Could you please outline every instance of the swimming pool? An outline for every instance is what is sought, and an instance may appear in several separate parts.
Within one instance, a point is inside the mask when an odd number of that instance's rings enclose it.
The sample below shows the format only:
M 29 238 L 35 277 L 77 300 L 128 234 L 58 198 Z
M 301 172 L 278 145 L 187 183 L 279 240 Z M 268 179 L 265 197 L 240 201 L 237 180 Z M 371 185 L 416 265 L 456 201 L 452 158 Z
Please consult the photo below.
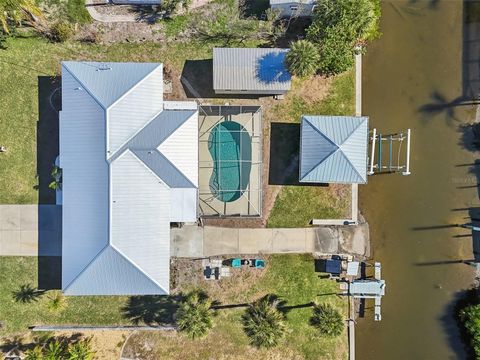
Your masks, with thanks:
M 210 133 L 208 143 L 209 152 L 213 160 L 213 171 L 209 183 L 210 189 L 213 195 L 219 200 L 225 202 L 232 202 L 240 198 L 246 190 L 249 183 L 251 169 L 252 151 L 251 139 L 247 130 L 240 124 L 234 121 L 224 121 L 214 126 Z

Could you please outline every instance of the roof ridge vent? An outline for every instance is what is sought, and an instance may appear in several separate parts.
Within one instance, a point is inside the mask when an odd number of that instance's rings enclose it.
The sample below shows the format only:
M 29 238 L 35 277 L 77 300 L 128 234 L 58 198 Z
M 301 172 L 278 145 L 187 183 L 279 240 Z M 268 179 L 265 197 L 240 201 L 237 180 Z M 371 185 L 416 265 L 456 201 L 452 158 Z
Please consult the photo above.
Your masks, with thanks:
M 110 66 L 106 63 L 99 63 L 97 66 L 97 70 L 95 71 L 101 71 L 112 70 L 112 67 Z

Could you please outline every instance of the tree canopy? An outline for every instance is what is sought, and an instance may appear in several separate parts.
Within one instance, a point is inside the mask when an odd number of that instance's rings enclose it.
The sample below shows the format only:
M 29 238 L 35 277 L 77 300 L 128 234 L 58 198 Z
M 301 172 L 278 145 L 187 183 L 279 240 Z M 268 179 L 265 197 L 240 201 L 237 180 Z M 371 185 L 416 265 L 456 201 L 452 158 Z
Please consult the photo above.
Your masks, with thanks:
M 176 313 L 178 329 L 184 332 L 193 339 L 201 337 L 207 334 L 207 333 L 213 326 L 213 314 L 211 308 L 212 303 L 205 294 L 195 291 L 188 294 L 180 305 Z
M 378 29 L 378 25 L 380 14 L 380 5 L 378 0 L 319 0 L 312 23 L 307 30 L 307 39 L 318 45 L 320 52 L 320 59 L 318 67 L 322 73 L 328 75 L 340 73 L 347 70 L 353 63 L 353 57 L 357 46 L 375 38 L 379 34 Z
M 323 336 L 330 337 L 334 337 L 339 336 L 342 332 L 344 328 L 344 321 L 340 312 L 329 304 L 318 304 L 314 306 L 313 315 L 311 319 L 311 324 L 318 329 Z
M 470 305 L 460 311 L 460 318 L 463 323 L 466 330 L 471 338 L 471 345 L 474 351 L 477 358 L 480 358 L 480 305 Z
M 34 0 L 0 0 L 0 24 L 1 30 L 5 33 L 10 33 L 12 25 L 17 24 L 21 24 L 22 20 L 32 20 L 34 16 L 41 16 L 41 11 L 36 5 Z
M 249 306 L 242 318 L 245 332 L 254 346 L 261 348 L 270 348 L 276 346 L 284 336 L 286 332 L 286 326 L 283 313 L 278 309 L 279 301 L 275 296 L 267 295 Z

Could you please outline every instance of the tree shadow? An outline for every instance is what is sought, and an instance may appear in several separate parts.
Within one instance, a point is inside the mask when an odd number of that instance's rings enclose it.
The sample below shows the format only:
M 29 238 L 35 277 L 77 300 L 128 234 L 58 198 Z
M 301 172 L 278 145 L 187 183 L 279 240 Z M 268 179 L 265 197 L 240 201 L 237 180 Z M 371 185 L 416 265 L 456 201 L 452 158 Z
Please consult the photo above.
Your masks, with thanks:
M 171 15 L 161 9 L 160 6 L 154 5 L 130 5 L 127 12 L 134 14 L 136 22 L 144 22 L 148 24 L 155 24 L 159 20 L 167 18 Z
M 462 49 L 462 87 L 461 94 L 452 99 L 448 99 L 444 95 L 437 91 L 431 93 L 432 102 L 423 105 L 418 110 L 426 115 L 434 115 L 444 114 L 447 122 L 450 123 L 454 120 L 459 121 L 455 114 L 455 108 L 462 106 L 470 106 L 479 105 L 478 90 L 480 87 L 480 69 L 479 62 L 480 58 L 478 50 L 480 43 L 480 16 L 474 14 L 480 14 L 480 6 L 477 1 L 463 0 Z M 438 0 L 431 0 L 430 4 L 433 9 L 437 6 Z M 414 2 L 419 0 L 410 0 Z
M 473 123 L 471 124 L 461 124 L 458 129 L 461 134 L 459 141 L 459 145 L 463 148 L 471 152 L 475 152 L 480 150 L 480 123 Z M 466 163 L 465 166 L 469 166 Z
M 182 299 L 182 296 L 171 296 L 149 295 L 147 296 L 131 296 L 128 300 L 127 304 L 122 308 L 123 316 L 124 318 L 130 320 L 135 325 L 143 323 L 150 326 L 173 324 L 175 321 L 174 316 Z
M 17 302 L 28 304 L 30 303 L 37 302 L 39 299 L 44 293 L 44 292 L 45 291 L 34 288 L 31 284 L 23 284 L 16 290 L 12 292 L 13 299 Z
M 256 66 L 256 76 L 260 82 L 267 84 L 278 83 L 285 83 L 291 80 L 291 75 L 287 70 L 285 61 L 286 53 L 284 52 L 273 52 L 273 51 L 266 54 L 259 59 Z
M 249 18 L 254 17 L 258 19 L 261 19 L 266 10 L 269 8 L 269 0 L 244 0 L 244 4 L 242 13 L 244 18 Z

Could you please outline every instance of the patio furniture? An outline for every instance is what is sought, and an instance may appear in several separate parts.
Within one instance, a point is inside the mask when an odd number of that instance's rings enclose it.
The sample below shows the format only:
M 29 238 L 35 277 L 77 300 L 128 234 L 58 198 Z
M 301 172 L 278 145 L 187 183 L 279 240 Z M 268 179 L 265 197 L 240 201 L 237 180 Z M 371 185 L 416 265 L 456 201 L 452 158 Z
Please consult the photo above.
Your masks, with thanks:
M 204 270 L 204 276 L 206 280 L 212 280 L 212 268 L 210 266 L 206 266 Z
M 232 267 L 235 268 L 240 268 L 242 265 L 242 260 L 239 258 L 234 258 L 236 259 L 232 259 L 231 264 Z
M 248 259 L 242 259 L 241 261 L 241 265 L 246 266 L 252 266 L 252 260 Z
M 265 268 L 265 264 L 266 264 L 265 260 L 259 259 L 254 259 L 253 262 L 253 266 L 258 269 L 261 269 Z

